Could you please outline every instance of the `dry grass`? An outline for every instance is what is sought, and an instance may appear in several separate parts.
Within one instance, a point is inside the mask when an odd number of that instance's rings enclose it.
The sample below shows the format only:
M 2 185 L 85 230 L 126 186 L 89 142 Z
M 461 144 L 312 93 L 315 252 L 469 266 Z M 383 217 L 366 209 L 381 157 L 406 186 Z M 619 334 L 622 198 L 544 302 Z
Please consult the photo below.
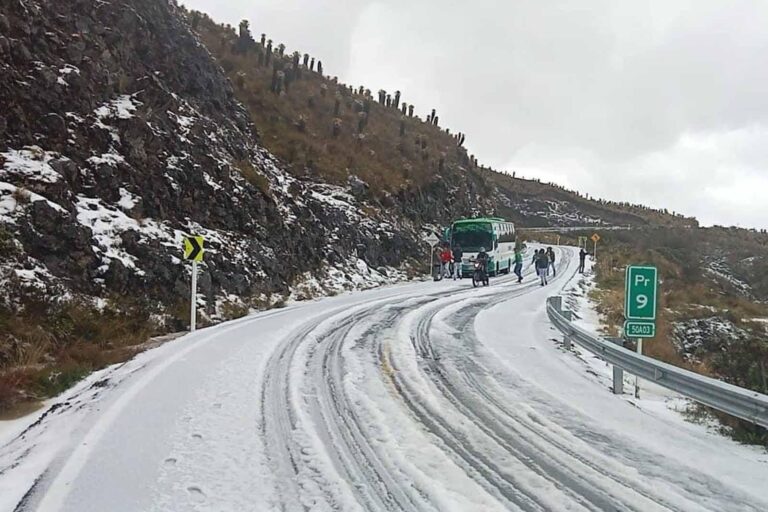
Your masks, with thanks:
M 12 198 L 19 204 L 26 204 L 30 203 L 31 199 L 31 193 L 26 189 L 22 187 L 18 187 L 13 190 L 12 194 Z
M 249 183 L 267 197 L 271 197 L 270 185 L 267 177 L 263 174 L 256 170 L 250 162 L 246 160 L 235 162 L 235 166 L 248 183 Z
M 139 345 L 158 332 L 150 317 L 151 311 L 147 305 L 117 297 L 110 299 L 104 308 L 98 309 L 88 301 L 76 299 L 63 302 L 55 301 L 34 291 L 23 292 L 13 294 L 20 298 L 20 304 L 0 306 L 0 412 L 16 408 L 20 402 L 32 401 L 56 395 L 92 371 L 131 357 Z
M 456 141 L 441 128 L 427 124 L 417 117 L 405 119 L 405 136 L 400 136 L 401 111 L 392 107 L 386 107 L 327 78 L 309 70 L 303 70 L 301 79 L 292 82 L 288 91 L 276 96 L 270 89 L 273 71 L 271 66 L 259 66 L 256 50 L 245 54 L 233 53 L 236 35 L 208 19 L 202 19 L 197 30 L 204 43 L 220 63 L 232 82 L 238 99 L 247 107 L 259 131 L 262 143 L 285 162 L 289 170 L 297 175 L 316 174 L 331 182 L 344 183 L 351 173 L 368 182 L 375 194 L 384 191 L 395 193 L 405 186 L 421 186 L 434 180 L 440 157 L 444 153 L 446 167 L 457 168 L 467 156 L 462 149 L 457 149 Z M 358 124 L 360 106 L 367 101 L 370 107 L 367 123 L 360 133 Z M 332 131 L 335 118 L 341 121 L 341 133 L 335 138 Z M 425 141 L 426 148 L 417 147 L 416 139 Z M 337 97 L 340 103 L 338 114 L 334 111 Z M 291 62 L 289 58 L 284 60 L 286 66 Z

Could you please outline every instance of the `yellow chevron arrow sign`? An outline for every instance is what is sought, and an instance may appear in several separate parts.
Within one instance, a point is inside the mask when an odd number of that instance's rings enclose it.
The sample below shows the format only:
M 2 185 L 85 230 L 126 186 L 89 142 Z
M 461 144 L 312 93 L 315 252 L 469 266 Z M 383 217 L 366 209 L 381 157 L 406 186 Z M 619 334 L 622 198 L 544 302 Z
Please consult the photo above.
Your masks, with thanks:
M 184 259 L 196 262 L 201 262 L 203 259 L 204 248 L 203 250 L 204 238 L 201 236 L 190 236 L 184 238 Z

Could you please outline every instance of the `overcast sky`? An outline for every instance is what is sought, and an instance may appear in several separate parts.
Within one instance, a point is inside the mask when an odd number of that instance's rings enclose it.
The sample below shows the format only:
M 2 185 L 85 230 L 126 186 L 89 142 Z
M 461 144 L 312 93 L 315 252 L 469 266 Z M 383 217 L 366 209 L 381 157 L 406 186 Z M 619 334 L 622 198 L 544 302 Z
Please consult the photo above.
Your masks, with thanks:
M 467 134 L 467 146 L 484 164 L 524 176 L 553 181 L 598 197 L 632 201 L 697 216 L 703 223 L 768 228 L 768 0 L 657 0 L 649 3 L 633 0 L 455 0 L 182 0 L 187 6 L 208 12 L 214 19 L 235 24 L 244 17 L 250 20 L 253 33 L 267 32 L 270 38 L 322 59 L 326 72 L 354 85 L 402 91 L 405 102 L 414 103 L 422 116 L 436 107 L 442 125 Z

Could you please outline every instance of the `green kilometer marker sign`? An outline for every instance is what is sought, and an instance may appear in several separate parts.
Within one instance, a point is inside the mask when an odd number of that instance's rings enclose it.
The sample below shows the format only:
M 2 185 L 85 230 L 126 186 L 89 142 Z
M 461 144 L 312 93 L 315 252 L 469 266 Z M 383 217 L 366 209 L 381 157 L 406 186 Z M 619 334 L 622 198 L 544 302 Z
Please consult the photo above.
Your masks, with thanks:
M 646 321 L 632 321 L 630 320 L 625 322 L 624 329 L 626 336 L 630 338 L 653 338 L 656 334 L 656 326 L 654 322 Z
M 628 338 L 651 338 L 655 336 L 655 323 L 657 312 L 657 285 L 658 281 L 656 268 L 647 266 L 629 266 L 626 271 L 625 294 L 625 316 L 627 320 L 625 324 L 625 332 Z
M 631 266 L 627 268 L 626 275 L 625 317 L 629 320 L 639 320 L 656 321 L 657 294 L 657 269 L 654 267 Z

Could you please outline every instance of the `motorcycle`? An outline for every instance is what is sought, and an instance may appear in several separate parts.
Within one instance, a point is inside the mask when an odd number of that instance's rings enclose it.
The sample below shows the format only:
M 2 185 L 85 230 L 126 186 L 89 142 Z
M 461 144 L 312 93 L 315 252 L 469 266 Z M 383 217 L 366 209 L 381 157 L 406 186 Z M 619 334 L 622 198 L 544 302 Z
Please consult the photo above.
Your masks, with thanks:
M 487 270 L 484 262 L 472 259 L 473 266 L 472 279 L 473 287 L 477 287 L 481 284 L 485 286 L 489 286 L 489 279 L 488 275 Z

